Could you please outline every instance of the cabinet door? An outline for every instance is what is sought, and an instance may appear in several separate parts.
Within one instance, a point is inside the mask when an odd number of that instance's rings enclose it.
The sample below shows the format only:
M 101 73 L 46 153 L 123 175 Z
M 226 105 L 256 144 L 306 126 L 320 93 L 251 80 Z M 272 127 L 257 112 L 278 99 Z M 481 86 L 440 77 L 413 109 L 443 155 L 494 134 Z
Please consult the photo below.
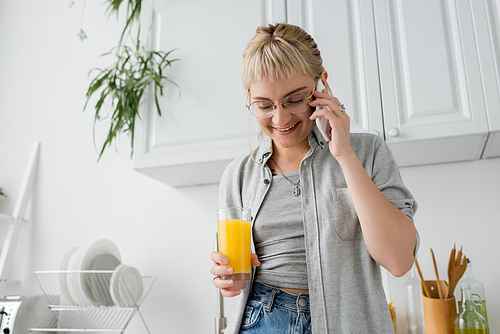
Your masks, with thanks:
M 210 1 L 192 0 L 174 1 L 155 1 L 153 9 L 151 1 L 144 1 L 143 31 L 150 33 L 143 36 L 143 40 L 150 39 L 153 49 L 165 51 L 176 49 L 170 56 L 180 59 L 165 74 L 179 85 L 179 89 L 170 83 L 165 84 L 164 94 L 160 99 L 162 117 L 157 116 L 154 100 L 150 93 L 145 104 L 142 124 L 138 125 L 134 154 L 134 168 L 172 186 L 178 186 L 219 182 L 224 168 L 229 161 L 248 152 L 248 113 L 245 107 L 246 95 L 241 82 L 242 54 L 248 42 L 255 33 L 257 26 L 271 22 L 284 20 L 285 10 L 284 0 L 252 1 L 214 0 Z
M 387 141 L 400 165 L 410 165 L 476 159 L 480 156 L 488 130 L 480 68 L 474 34 L 473 15 L 470 1 L 439 0 L 404 1 L 399 0 L 374 1 L 374 12 L 377 42 L 383 114 Z
M 478 54 L 481 64 L 481 72 L 483 80 L 483 86 L 485 93 L 485 101 L 487 109 L 490 133 L 483 153 L 483 158 L 500 157 L 500 0 L 473 1 L 472 8 L 474 15 L 474 23 L 476 32 L 476 41 L 478 45 Z
M 351 119 L 351 132 L 368 132 L 376 134 L 383 138 L 383 129 L 375 38 L 373 18 L 373 10 L 371 1 L 353 0 L 333 0 L 329 1 L 313 0 L 287 0 L 287 19 L 288 23 L 299 25 L 311 34 L 317 43 L 324 61 L 324 66 L 329 74 L 328 82 L 332 89 L 334 95 L 344 104 Z

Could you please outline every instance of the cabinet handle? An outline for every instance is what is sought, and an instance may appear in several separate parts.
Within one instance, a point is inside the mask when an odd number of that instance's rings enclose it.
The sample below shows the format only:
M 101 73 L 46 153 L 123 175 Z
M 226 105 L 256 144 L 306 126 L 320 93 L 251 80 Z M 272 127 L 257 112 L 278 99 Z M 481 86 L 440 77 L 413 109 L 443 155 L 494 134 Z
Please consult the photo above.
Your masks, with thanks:
M 395 127 L 388 129 L 388 133 L 390 137 L 397 137 L 399 134 L 399 129 Z

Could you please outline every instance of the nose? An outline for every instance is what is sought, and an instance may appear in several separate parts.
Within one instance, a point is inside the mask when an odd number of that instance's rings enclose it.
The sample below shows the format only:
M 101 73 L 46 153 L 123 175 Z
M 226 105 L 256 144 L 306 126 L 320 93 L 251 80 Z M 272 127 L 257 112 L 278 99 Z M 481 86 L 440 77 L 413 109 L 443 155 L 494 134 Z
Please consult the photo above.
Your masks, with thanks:
M 282 125 L 286 125 L 290 120 L 292 118 L 292 114 L 287 111 L 283 106 L 282 104 L 278 104 L 276 108 L 276 110 L 273 116 L 272 117 L 272 123 L 278 126 Z

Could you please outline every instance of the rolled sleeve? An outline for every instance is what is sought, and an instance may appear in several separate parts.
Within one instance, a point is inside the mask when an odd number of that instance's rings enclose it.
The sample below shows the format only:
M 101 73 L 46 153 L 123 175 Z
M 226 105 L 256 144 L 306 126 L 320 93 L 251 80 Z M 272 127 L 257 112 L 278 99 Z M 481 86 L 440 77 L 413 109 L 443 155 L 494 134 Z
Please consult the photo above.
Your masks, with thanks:
M 384 141 L 378 140 L 375 144 L 374 152 L 375 152 L 373 164 L 372 177 L 373 181 L 381 192 L 391 204 L 402 212 L 414 223 L 414 216 L 418 207 L 418 203 L 403 182 L 400 172 L 391 150 Z M 414 253 L 416 255 L 420 245 L 420 237 L 417 229 L 416 243 Z
M 374 151 L 374 157 L 372 173 L 372 179 L 385 198 L 412 220 L 417 210 L 418 205 L 415 199 L 403 182 L 398 166 L 389 147 L 380 139 L 376 141 Z

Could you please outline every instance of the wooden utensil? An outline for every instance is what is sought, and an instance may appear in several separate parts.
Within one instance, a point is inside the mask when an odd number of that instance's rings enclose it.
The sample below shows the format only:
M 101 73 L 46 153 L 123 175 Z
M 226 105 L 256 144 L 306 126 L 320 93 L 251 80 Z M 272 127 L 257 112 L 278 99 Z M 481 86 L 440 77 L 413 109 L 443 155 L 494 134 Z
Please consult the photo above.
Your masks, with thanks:
M 461 246 L 461 247 L 456 258 L 455 265 L 455 266 L 459 266 L 461 261 L 462 255 L 462 250 L 463 246 Z
M 422 286 L 424 291 L 424 294 L 425 296 L 430 298 L 430 293 L 429 289 L 425 283 L 424 282 L 423 276 L 418 263 L 417 259 L 415 259 L 415 265 L 416 267 L 422 282 Z
M 463 275 L 467 267 L 468 260 L 462 253 L 462 246 L 455 257 L 455 249 L 452 250 L 450 257 L 451 267 L 451 271 L 449 267 L 449 281 L 448 290 L 445 298 L 450 298 L 452 297 L 457 284 Z
M 446 297 L 446 298 L 450 298 L 453 293 L 453 291 L 450 292 L 450 288 L 454 279 L 454 271 L 456 260 L 455 255 L 456 257 L 456 244 L 454 244 L 454 248 L 451 250 L 449 259 L 447 272 L 448 274 L 448 283 L 449 283 L 447 292 Z
M 469 261 L 464 255 L 461 261 L 457 271 L 458 271 L 457 277 L 455 279 L 455 286 L 454 286 L 452 291 L 454 291 L 455 288 L 458 283 L 465 272 L 467 268 L 467 265 Z
M 452 249 L 450 253 L 450 257 L 449 259 L 447 271 L 448 275 L 448 283 L 451 282 L 451 272 L 453 268 L 455 260 L 456 244 L 454 244 L 454 248 Z
M 434 269 L 437 278 L 437 282 L 440 282 L 438 271 L 436 263 L 434 254 L 432 248 L 430 248 L 430 252 L 431 252 Z M 439 285 L 438 283 L 437 286 L 440 300 L 441 299 L 443 299 L 443 294 L 440 283 Z

